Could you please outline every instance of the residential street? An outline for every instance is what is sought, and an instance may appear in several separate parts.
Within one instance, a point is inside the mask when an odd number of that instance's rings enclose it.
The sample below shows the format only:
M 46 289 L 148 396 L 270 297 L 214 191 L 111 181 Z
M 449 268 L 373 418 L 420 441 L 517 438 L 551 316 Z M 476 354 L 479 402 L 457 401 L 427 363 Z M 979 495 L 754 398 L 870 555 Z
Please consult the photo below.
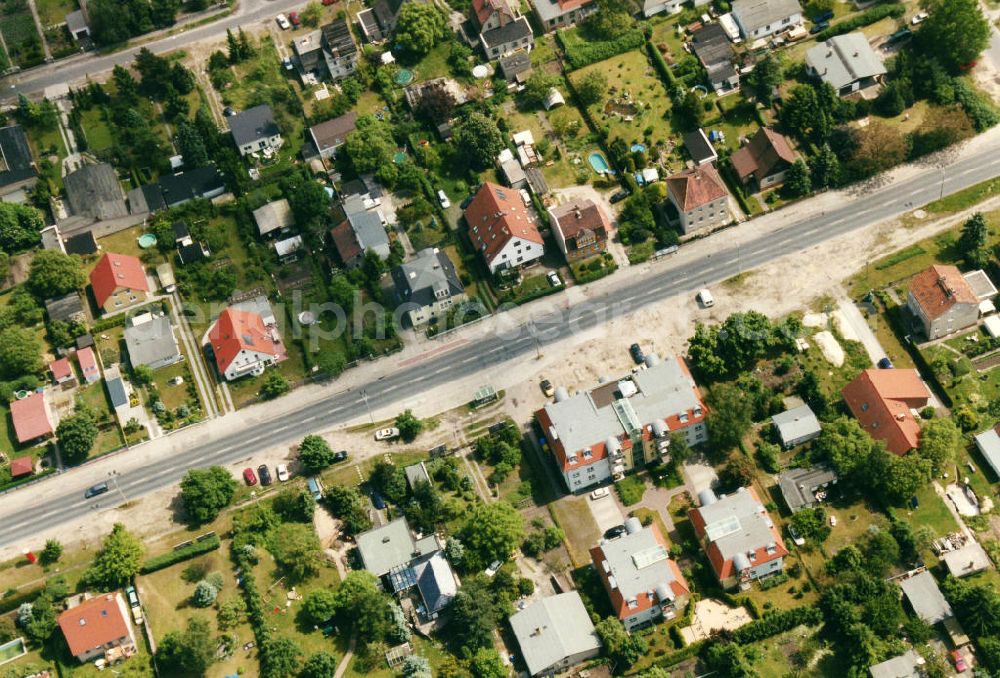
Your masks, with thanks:
M 779 258 L 789 277 L 770 274 L 783 280 L 787 304 L 804 303 L 810 298 L 797 295 L 793 272 L 807 262 L 816 269 L 814 247 L 839 236 L 866 241 L 871 234 L 858 232 L 938 197 L 995 176 L 1000 168 L 1000 155 L 993 150 L 1000 141 L 1000 132 L 993 130 L 958 152 L 959 159 L 945 169 L 933 166 L 904 167 L 877 190 L 831 193 L 689 244 L 668 260 L 632 268 L 602 280 L 490 318 L 438 340 L 410 345 L 403 353 L 353 369 L 330 385 L 306 387 L 272 403 L 253 406 L 102 459 L 0 498 L 0 547 L 31 546 L 47 530 L 82 519 L 91 523 L 119 501 L 109 494 L 91 501 L 83 500 L 83 489 L 117 471 L 123 493 L 131 500 L 176 483 L 189 468 L 248 461 L 255 452 L 289 446 L 313 430 L 328 430 L 342 423 L 367 419 L 369 406 L 375 419 L 388 419 L 406 406 L 424 417 L 467 402 L 475 388 L 487 382 L 499 388 L 520 387 L 532 373 L 532 361 L 561 342 L 572 343 L 607 334 L 610 322 L 612 339 L 627 346 L 629 329 L 621 320 L 633 313 L 657 307 L 676 295 L 677 319 L 691 325 L 685 311 L 693 291 L 762 265 L 772 267 Z M 836 262 L 835 252 L 818 257 L 820 274 Z M 850 270 L 825 272 L 832 285 Z M 715 313 L 725 309 L 721 287 Z M 879 249 L 889 246 L 889 239 L 879 242 Z M 865 244 L 870 257 L 879 253 Z

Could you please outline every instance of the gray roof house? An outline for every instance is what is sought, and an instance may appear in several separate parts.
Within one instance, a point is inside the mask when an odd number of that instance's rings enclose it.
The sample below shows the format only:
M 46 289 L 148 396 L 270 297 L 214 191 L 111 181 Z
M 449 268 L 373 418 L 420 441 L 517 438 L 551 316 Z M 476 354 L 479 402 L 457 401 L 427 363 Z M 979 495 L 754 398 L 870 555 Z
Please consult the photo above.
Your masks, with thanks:
M 76 10 L 67 14 L 65 18 L 67 27 L 73 40 L 79 41 L 90 36 L 90 30 L 86 18 L 82 10 Z
M 428 472 L 425 463 L 422 461 L 404 468 L 404 472 L 409 486 L 411 490 L 415 489 L 417 482 L 424 482 L 430 484 L 431 480 Z
M 698 130 L 683 134 L 683 144 L 688 153 L 696 166 L 713 163 L 718 159 L 717 153 L 705 133 L 703 129 L 699 128 Z
M 45 305 L 50 321 L 62 321 L 66 322 L 77 321 L 83 321 L 86 317 L 81 296 L 78 292 L 74 291 L 63 296 L 49 299 L 45 301 Z
M 90 217 L 97 220 L 109 220 L 129 215 L 125 200 L 125 196 L 115 171 L 110 164 L 101 163 L 93 165 L 85 165 L 64 177 L 64 185 L 71 210 L 74 215 Z
M 526 16 L 519 16 L 515 20 L 482 32 L 479 37 L 483 49 L 489 60 L 495 60 L 518 49 L 526 49 L 531 47 L 534 42 L 532 29 Z
M 253 211 L 253 216 L 258 228 L 259 234 L 263 236 L 284 229 L 289 228 L 295 224 L 295 220 L 288 199 L 282 198 L 275 201 L 270 202 Z
M 549 676 L 566 670 L 598 655 L 601 649 L 601 643 L 594 626 L 578 592 L 572 591 L 540 599 L 510 617 L 510 623 L 531 676 Z
M 232 137 L 241 155 L 245 155 L 266 150 L 277 150 L 284 143 L 279 129 L 275 121 L 273 112 L 270 106 L 266 104 L 262 104 L 243 111 L 227 118 Z
M 785 502 L 793 513 L 804 508 L 811 508 L 817 504 L 816 492 L 828 486 L 837 482 L 837 476 L 833 471 L 821 466 L 790 469 L 778 475 L 778 484 Z
M 519 50 L 500 59 L 499 64 L 500 71 L 508 82 L 522 81 L 526 80 L 531 70 L 531 65 L 530 52 L 523 50 Z
M 976 445 L 995 475 L 1000 476 L 1000 425 L 974 436 Z
M 124 333 L 130 363 L 133 369 L 141 365 L 145 365 L 155 370 L 178 362 L 182 359 L 176 339 L 173 333 L 169 317 L 165 316 L 154 317 L 147 312 L 133 317 L 129 321 Z
M 732 4 L 732 14 L 744 38 L 749 41 L 754 41 L 803 24 L 802 10 L 798 0 L 735 0 Z
M 904 654 L 869 667 L 870 678 L 921 678 L 923 674 L 921 668 L 926 661 L 914 650 L 910 649 Z
M 806 54 L 806 63 L 812 75 L 829 84 L 842 96 L 879 84 L 887 70 L 880 57 L 870 45 L 866 36 L 861 31 L 833 37 L 809 49 Z
M 719 23 L 712 23 L 692 33 L 692 49 L 699 60 L 707 71 L 709 81 L 714 90 L 723 92 L 738 88 L 740 80 L 739 73 L 734 65 L 736 55 L 728 36 Z
M 816 438 L 821 434 L 821 427 L 819 421 L 808 405 L 803 405 L 785 411 L 773 416 L 772 421 L 781 439 L 783 445 L 787 450 Z
M 444 313 L 457 301 L 465 299 L 464 287 L 458 276 L 455 266 L 444 252 L 436 248 L 427 248 L 420 251 L 414 259 L 393 269 L 392 276 L 398 303 L 407 307 L 406 313 L 412 325 L 416 327 L 433 320 Z
M 385 525 L 357 535 L 356 542 L 361 561 L 365 569 L 378 577 L 384 576 L 402 568 L 408 568 L 414 559 L 431 554 L 439 550 L 436 538 L 433 534 L 418 540 L 414 538 L 405 519 L 400 517 Z
M 950 618 L 954 616 L 952 609 L 939 588 L 936 579 L 929 571 L 925 570 L 913 576 L 899 581 L 903 592 L 917 616 L 928 624 L 932 625 Z
M 34 185 L 37 179 L 37 173 L 28 143 L 27 137 L 23 129 L 20 125 L 0 127 L 0 196 L 7 196 Z
M 339 147 L 344 144 L 348 135 L 355 130 L 358 116 L 357 111 L 352 111 L 340 116 L 315 125 L 309 129 L 309 135 L 318 153 L 324 159 L 334 157 Z
M 347 218 L 330 230 L 334 246 L 346 268 L 355 268 L 363 262 L 365 255 L 370 249 L 383 259 L 387 259 L 391 253 L 389 239 L 380 217 L 376 211 L 364 209 L 362 198 L 353 196 L 343 203 Z
M 417 588 L 424 603 L 425 615 L 430 618 L 435 618 L 440 611 L 449 604 L 456 595 L 458 587 L 454 573 L 448 561 L 440 550 L 420 559 L 412 566 Z

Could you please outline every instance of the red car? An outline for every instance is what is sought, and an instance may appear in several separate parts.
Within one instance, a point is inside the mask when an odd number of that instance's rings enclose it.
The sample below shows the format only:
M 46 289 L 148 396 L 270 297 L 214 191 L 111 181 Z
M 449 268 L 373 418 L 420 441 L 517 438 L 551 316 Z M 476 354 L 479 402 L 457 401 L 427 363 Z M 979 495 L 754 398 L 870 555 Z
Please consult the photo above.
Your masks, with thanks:
M 329 6 L 334 4 L 338 1 L 336 0 L 321 0 L 321 4 L 324 6 Z
M 967 670 L 967 666 L 963 656 L 958 650 L 953 650 L 950 654 L 957 673 L 962 673 Z
M 255 473 L 253 469 L 249 467 L 243 470 L 243 478 L 248 486 L 252 486 L 256 485 L 258 481 Z
M 301 20 L 297 11 L 293 11 L 288 13 L 288 18 L 290 22 L 291 22 L 293 26 L 297 27 L 301 25 Z

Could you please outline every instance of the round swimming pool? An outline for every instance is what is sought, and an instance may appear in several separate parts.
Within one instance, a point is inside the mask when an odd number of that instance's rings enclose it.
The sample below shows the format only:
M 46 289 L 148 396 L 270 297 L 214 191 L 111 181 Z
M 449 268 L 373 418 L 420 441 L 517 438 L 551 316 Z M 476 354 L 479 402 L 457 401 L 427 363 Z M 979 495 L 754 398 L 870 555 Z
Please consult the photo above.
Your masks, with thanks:
M 138 240 L 139 247 L 143 249 L 147 249 L 156 245 L 157 239 L 155 235 L 150 233 L 141 235 Z
M 409 84 L 413 81 L 414 77 L 413 73 L 407 69 L 402 69 L 395 75 L 395 82 L 397 85 L 404 86 Z
M 602 154 L 598 152 L 594 152 L 589 156 L 588 160 L 594 170 L 599 173 L 602 174 L 608 173 L 610 169 L 608 162 Z

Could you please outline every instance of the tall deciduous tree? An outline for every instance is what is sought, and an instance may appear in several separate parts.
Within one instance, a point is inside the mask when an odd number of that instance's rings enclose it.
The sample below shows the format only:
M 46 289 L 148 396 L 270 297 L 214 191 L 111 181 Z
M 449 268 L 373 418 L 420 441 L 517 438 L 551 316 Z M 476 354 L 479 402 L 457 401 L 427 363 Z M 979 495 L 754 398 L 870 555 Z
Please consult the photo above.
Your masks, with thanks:
M 334 678 L 337 667 L 337 661 L 334 655 L 325 651 L 318 651 L 308 657 L 299 674 L 299 678 Z
M 261 674 L 263 678 L 283 678 L 296 675 L 300 667 L 303 656 L 302 650 L 291 638 L 282 635 L 269 637 L 262 646 Z
M 462 540 L 466 547 L 465 563 L 473 568 L 477 564 L 484 566 L 495 560 L 507 559 L 524 538 L 524 527 L 522 515 L 509 504 L 501 501 L 489 504 L 479 502 L 471 511 L 462 532 Z
M 733 385 L 724 383 L 714 386 L 710 392 L 710 400 L 712 407 L 706 422 L 711 448 L 722 454 L 738 446 L 750 428 L 752 421 L 752 403 L 745 397 L 744 393 Z
M 215 659 L 215 644 L 209 623 L 205 618 L 193 617 L 188 620 L 185 630 L 168 632 L 160 642 L 157 650 L 156 657 L 161 669 L 173 675 L 196 676 L 204 676 Z
M 395 39 L 398 44 L 408 51 L 418 56 L 426 55 L 433 47 L 445 37 L 447 30 L 446 17 L 435 4 L 411 3 L 405 3 L 400 11 L 396 28 Z
M 636 662 L 647 649 L 645 640 L 640 635 L 630 635 L 619 620 L 613 617 L 608 617 L 595 624 L 595 629 L 603 644 L 605 652 L 618 666 L 619 670 L 623 670 Z
M 323 438 L 317 435 L 307 435 L 303 440 L 299 447 L 299 459 L 307 473 L 316 473 L 326 468 L 332 464 L 334 459 L 334 452 Z
M 756 99 L 765 106 L 770 106 L 773 101 L 775 90 L 783 81 L 783 68 L 779 54 L 769 53 L 755 64 L 754 69 L 745 77 L 745 83 Z
M 229 505 L 235 495 L 238 484 L 227 470 L 219 466 L 214 466 L 207 468 L 189 470 L 181 482 L 181 496 L 187 516 L 196 524 L 202 524 L 212 521 L 223 509 Z
M 75 290 L 81 289 L 86 284 L 86 278 L 80 258 L 76 255 L 68 255 L 56 250 L 41 250 L 33 256 L 29 270 L 27 286 L 38 299 L 46 299 L 64 295 Z
M 9 380 L 13 380 L 29 374 L 38 374 L 42 370 L 41 349 L 41 343 L 35 333 L 24 327 L 11 326 L 0 331 L 0 376 Z
M 269 547 L 279 567 L 293 580 L 302 580 L 317 573 L 321 563 L 321 546 L 315 531 L 311 525 L 292 523 L 283 526 L 281 530 L 271 535 Z
M 462 120 L 455 131 L 454 138 L 457 145 L 465 151 L 474 167 L 481 169 L 491 166 L 504 146 L 503 136 L 499 130 L 495 121 L 478 112 L 472 112 Z
M 63 418 L 56 429 L 58 443 L 64 462 L 71 464 L 76 464 L 85 461 L 98 435 L 98 429 L 92 413 L 88 409 L 80 408 L 72 414 Z
M 580 100 L 586 107 L 597 103 L 604 97 L 608 90 L 608 79 L 600 70 L 594 70 L 582 77 L 576 84 L 576 88 L 577 94 Z
M 109 589 L 118 588 L 127 585 L 139 571 L 144 550 L 143 546 L 139 539 L 127 531 L 123 523 L 115 523 L 111 532 L 105 539 L 84 577 L 88 584 Z
M 35 208 L 30 206 L 7 202 L 1 202 L 0 207 L 0 246 L 5 252 L 12 253 L 34 246 L 39 242 L 41 230 L 44 226 L 41 213 Z
M 929 15 L 920 27 L 916 34 L 917 43 L 924 53 L 937 58 L 953 74 L 977 59 L 989 42 L 990 30 L 989 24 L 976 0 L 925 0 L 924 5 Z
M 965 259 L 971 266 L 980 267 L 984 266 L 988 260 L 989 254 L 986 247 L 989 233 L 984 214 L 977 212 L 963 224 L 958 245 Z

